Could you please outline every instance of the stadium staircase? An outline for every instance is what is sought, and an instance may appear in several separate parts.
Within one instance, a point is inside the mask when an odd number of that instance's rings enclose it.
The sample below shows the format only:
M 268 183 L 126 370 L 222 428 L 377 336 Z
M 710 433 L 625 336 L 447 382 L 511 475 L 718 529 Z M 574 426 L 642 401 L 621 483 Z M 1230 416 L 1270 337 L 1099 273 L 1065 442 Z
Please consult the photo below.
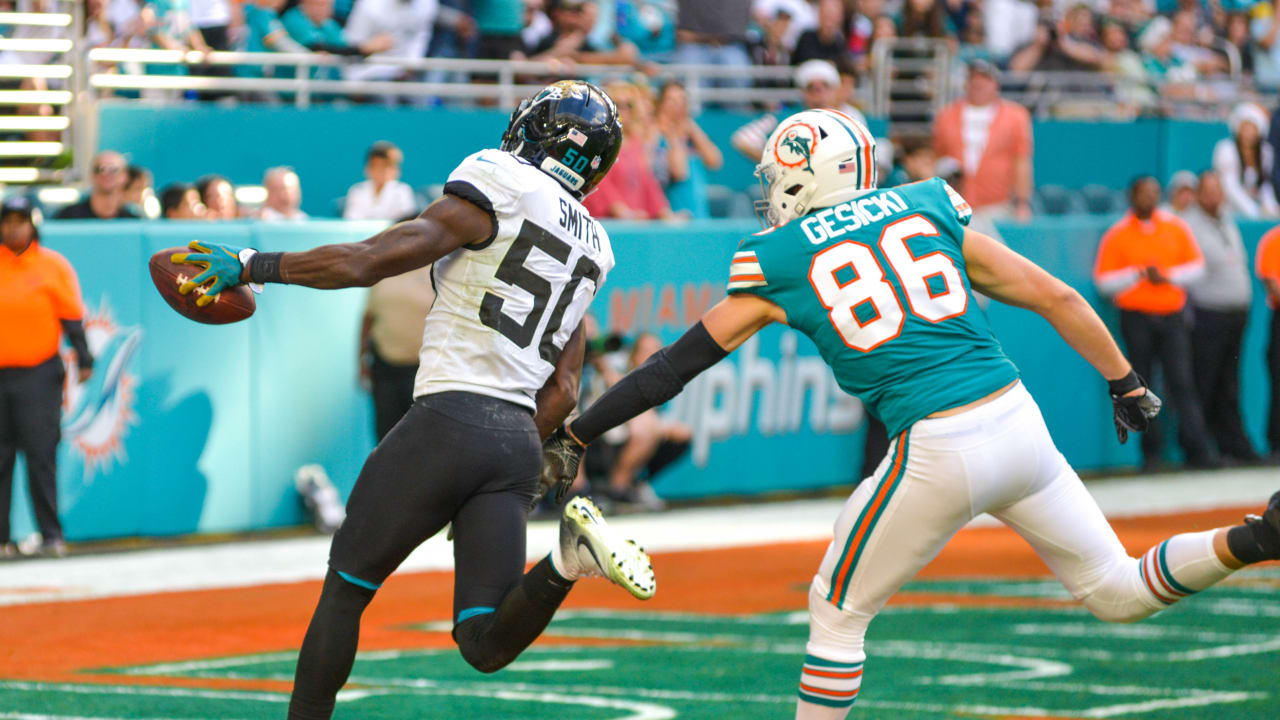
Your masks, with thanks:
M 896 135 L 906 137 L 927 137 L 930 133 L 932 119 L 951 98 L 951 89 L 956 57 L 945 41 L 927 38 L 898 38 L 877 41 L 873 49 L 873 63 L 875 100 L 873 106 L 876 113 L 887 118 Z
M 24 0 L 16 4 L 16 11 L 0 13 L 0 110 L 0 185 L 18 185 L 74 182 L 83 178 L 90 150 L 78 156 L 72 147 L 93 147 L 82 143 L 90 138 L 76 132 L 77 100 L 84 76 L 83 55 L 76 51 L 77 39 L 83 38 L 83 6 L 79 0 Z

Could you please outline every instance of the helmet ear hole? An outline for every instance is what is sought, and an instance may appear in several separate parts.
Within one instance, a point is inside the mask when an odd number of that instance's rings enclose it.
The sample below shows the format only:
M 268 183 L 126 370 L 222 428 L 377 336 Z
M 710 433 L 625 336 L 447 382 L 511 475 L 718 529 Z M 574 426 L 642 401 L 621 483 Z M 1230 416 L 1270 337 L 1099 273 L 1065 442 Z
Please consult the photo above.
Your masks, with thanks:
M 784 190 L 784 193 L 788 195 L 793 196 L 797 195 L 802 189 L 802 184 L 795 184 Z

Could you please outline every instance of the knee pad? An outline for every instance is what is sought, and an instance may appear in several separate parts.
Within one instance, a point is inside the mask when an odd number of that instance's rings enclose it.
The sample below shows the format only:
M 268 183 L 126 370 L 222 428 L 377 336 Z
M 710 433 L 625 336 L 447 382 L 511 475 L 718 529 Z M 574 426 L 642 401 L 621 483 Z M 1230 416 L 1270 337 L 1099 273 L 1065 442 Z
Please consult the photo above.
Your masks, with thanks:
M 493 643 L 489 642 L 490 630 L 495 616 L 491 613 L 471 617 L 455 625 L 452 634 L 465 661 L 478 671 L 488 674 L 498 671 L 514 660 L 518 652 L 505 656 L 492 647 Z
M 1165 608 L 1143 584 L 1138 560 L 1127 556 L 1111 565 L 1096 588 L 1082 598 L 1083 605 L 1100 621 L 1118 623 L 1130 623 L 1143 619 Z
M 874 615 L 855 612 L 839 608 L 825 599 L 828 589 L 822 577 L 818 575 L 812 580 L 809 595 L 810 636 L 807 647 L 808 653 L 836 660 L 859 662 L 866 658 L 863 648 L 866 630 Z

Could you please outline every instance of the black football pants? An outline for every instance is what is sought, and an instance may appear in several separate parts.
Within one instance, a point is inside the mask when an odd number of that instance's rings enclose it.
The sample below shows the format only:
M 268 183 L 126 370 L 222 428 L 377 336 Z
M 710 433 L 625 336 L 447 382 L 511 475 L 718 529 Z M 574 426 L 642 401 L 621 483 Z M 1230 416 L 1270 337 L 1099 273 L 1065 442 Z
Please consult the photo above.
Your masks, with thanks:
M 1218 454 L 1211 444 L 1199 398 L 1192 380 L 1192 357 L 1190 333 L 1184 312 L 1162 315 L 1121 311 L 1121 332 L 1127 348 L 1129 359 L 1136 371 L 1150 383 L 1154 383 L 1154 370 L 1158 362 L 1163 376 L 1163 383 L 1157 391 L 1178 418 L 1178 438 L 1188 463 L 1193 466 L 1206 466 L 1218 463 Z M 1154 467 L 1161 461 L 1163 445 L 1159 419 L 1142 436 L 1141 443 L 1145 467 Z
M 417 546 L 453 522 L 455 567 L 453 635 L 465 660 L 483 672 L 493 672 L 510 662 L 540 634 L 573 584 L 559 577 L 545 558 L 525 574 L 526 522 L 541 465 L 541 443 L 530 409 L 495 398 L 460 391 L 421 396 L 369 456 L 350 495 L 346 519 L 332 540 L 330 569 L 300 652 L 289 712 L 290 720 L 324 720 L 332 715 L 336 694 L 350 674 L 356 651 L 361 616 L 378 587 Z
M 13 477 L 17 451 L 21 450 L 26 464 L 29 491 L 38 527 L 46 542 L 62 540 L 63 534 L 57 511 L 56 461 L 57 449 L 61 436 L 60 423 L 65 371 L 60 357 L 56 356 L 45 362 L 29 368 L 0 368 L 0 543 L 9 542 L 11 530 L 10 519 Z
M 1194 377 L 1206 424 L 1221 454 L 1243 460 L 1254 460 L 1258 457 L 1247 437 L 1240 414 L 1240 398 L 1239 363 L 1248 315 L 1247 311 L 1219 311 L 1196 307 L 1193 314 L 1192 345 Z

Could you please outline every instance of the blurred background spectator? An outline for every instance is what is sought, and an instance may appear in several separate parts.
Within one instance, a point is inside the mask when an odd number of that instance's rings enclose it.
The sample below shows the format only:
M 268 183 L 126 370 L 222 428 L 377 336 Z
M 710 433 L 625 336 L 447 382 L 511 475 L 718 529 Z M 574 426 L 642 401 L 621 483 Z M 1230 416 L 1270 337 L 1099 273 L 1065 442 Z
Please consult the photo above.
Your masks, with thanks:
M 958 189 L 974 209 L 974 219 L 982 223 L 995 218 L 1014 217 L 1020 220 L 1030 219 L 1030 203 L 1032 188 L 1032 136 L 1030 115 L 1023 106 L 1001 98 L 996 68 L 988 62 L 979 60 L 970 64 L 963 98 L 949 105 L 938 114 L 933 130 L 933 145 L 938 156 L 954 158 L 963 169 L 963 183 Z
M 1193 372 L 1206 424 L 1222 457 L 1245 463 L 1255 462 L 1260 459 L 1246 436 L 1240 412 L 1239 364 L 1252 294 L 1249 261 L 1239 229 L 1225 204 L 1221 180 L 1215 170 L 1201 172 L 1195 192 L 1195 202 L 1180 213 L 1192 232 L 1204 260 L 1205 271 L 1202 277 L 1187 286 L 1192 310 L 1191 348 L 1193 355 Z
M 161 207 L 161 216 L 168 220 L 205 220 L 207 215 L 206 209 L 195 186 L 188 183 L 172 183 L 161 190 L 159 196 Z
M 1191 340 L 1186 315 L 1187 294 L 1184 288 L 1204 274 L 1203 258 L 1188 227 L 1180 218 L 1158 208 L 1162 188 L 1154 177 L 1147 176 L 1136 179 L 1130 187 L 1130 211 L 1106 232 L 1098 249 L 1094 276 L 1099 293 L 1111 299 L 1120 311 L 1120 328 L 1128 358 L 1138 374 L 1154 383 L 1157 362 L 1163 375 L 1163 397 L 1178 419 L 1178 438 L 1190 467 L 1215 467 L 1221 462 L 1211 441 L 1193 379 Z M 1162 466 L 1163 436 L 1155 423 L 1141 438 L 1144 471 L 1155 471 Z
M 824 60 L 810 60 L 797 67 L 794 76 L 796 86 L 802 88 L 804 109 L 827 108 L 838 110 L 866 125 L 866 121 L 861 112 L 850 105 L 841 103 L 839 97 L 841 85 L 840 73 L 832 63 Z M 734 132 L 730 140 L 733 147 L 754 163 L 758 163 L 768 138 L 781 120 L 799 108 L 785 108 L 776 114 L 772 113 L 766 114 L 744 125 Z
M 412 405 L 414 385 L 426 316 L 435 298 L 431 276 L 432 266 L 428 266 L 383 280 L 370 287 L 360 330 L 360 381 L 371 393 L 374 405 L 375 432 L 379 442 Z
M 281 221 L 307 220 L 308 215 L 300 209 L 301 199 L 300 181 L 295 171 L 288 167 L 269 168 L 264 175 L 263 181 L 266 197 L 258 216 L 261 220 Z
M 244 0 L 242 7 L 244 22 L 243 50 L 247 52 L 306 52 L 307 48 L 292 38 L 280 19 L 279 13 L 285 5 L 286 0 Z M 274 67 L 268 72 L 261 66 L 241 65 L 236 67 L 236 74 L 243 77 L 262 77 L 266 75 L 275 76 Z M 274 99 L 274 95 L 262 93 L 254 97 L 270 101 Z
M 343 218 L 365 220 L 397 220 L 404 217 L 417 215 L 418 205 L 411 187 L 399 180 L 403 158 L 401 150 L 391 142 L 379 141 L 368 149 L 364 171 L 366 179 L 351 186 L 344 201 Z
M 1228 122 L 1232 135 L 1219 141 L 1214 148 L 1212 158 L 1213 167 L 1220 175 L 1228 205 L 1233 212 L 1245 217 L 1254 218 L 1262 216 L 1272 217 L 1280 215 L 1280 208 L 1271 181 L 1274 165 L 1274 150 L 1270 144 L 1264 142 L 1269 130 L 1269 119 L 1262 109 L 1251 103 L 1241 103 L 1232 112 Z
M 547 0 L 547 12 L 551 22 L 551 32 L 540 38 L 537 43 L 524 49 L 523 54 L 534 60 L 557 60 L 588 64 L 634 64 L 638 58 L 636 47 L 625 40 L 612 49 L 599 46 L 589 37 L 598 17 L 599 9 L 594 0 Z
M 374 62 L 381 58 L 415 59 L 425 57 L 439 9 L 437 0 L 356 0 L 343 30 L 343 36 L 347 45 L 371 49 L 386 44 L 385 48 L 369 57 L 368 62 L 345 68 L 345 78 L 360 81 L 415 80 L 419 73 L 392 65 L 379 65 Z M 394 103 L 394 95 L 388 99 Z
M 91 175 L 91 188 L 89 194 L 78 202 L 63 208 L 57 215 L 57 219 L 131 219 L 139 216 L 126 206 L 124 191 L 125 184 L 128 178 L 125 158 L 121 154 L 111 151 L 104 151 L 95 155 L 90 165 Z
M 707 195 L 707 172 L 719 170 L 723 163 L 722 153 L 690 115 L 687 93 L 682 84 L 670 80 L 659 89 L 656 114 L 657 140 L 655 151 L 657 157 L 656 168 L 664 171 L 659 179 L 665 190 L 668 201 L 674 212 L 686 212 L 693 218 L 710 218 Z
M 616 104 L 625 135 L 616 161 L 610 171 L 599 184 L 596 190 L 585 198 L 583 204 L 594 217 L 637 220 L 673 219 L 675 215 L 654 173 L 653 164 L 654 147 L 657 141 L 657 129 L 654 123 L 652 99 L 646 88 L 630 83 L 614 83 L 605 88 Z
M 154 184 L 152 173 L 145 168 L 135 165 L 128 165 L 126 169 L 126 179 L 123 191 L 123 202 L 129 209 L 140 217 L 154 219 L 160 216 L 160 205 L 153 188 Z
M 61 557 L 67 553 L 58 512 L 56 473 L 57 449 L 60 441 L 65 369 L 58 347 L 64 333 L 75 352 L 79 383 L 88 381 L 94 365 L 82 324 L 84 309 L 76 273 L 64 257 L 39 243 L 39 211 L 25 196 L 7 198 L 0 210 L 0 557 L 11 557 L 18 551 L 11 538 L 10 514 L 13 476 L 17 452 L 23 452 L 31 501 L 40 535 L 40 542 L 24 546 L 22 550 Z
M 471 9 L 479 35 L 477 58 L 509 60 L 513 54 L 523 50 L 521 32 L 523 28 L 524 6 L 521 0 L 471 0 Z
M 206 175 L 197 180 L 196 187 L 202 201 L 206 208 L 206 218 L 210 220 L 234 220 L 240 217 L 238 204 L 234 194 L 234 189 L 229 180 L 219 175 Z
M 817 4 L 817 26 L 805 31 L 797 38 L 795 49 L 791 56 L 791 63 L 798 65 L 813 59 L 825 60 L 837 65 L 844 60 L 848 50 L 848 39 L 845 34 L 845 6 L 842 0 L 819 0 Z
M 731 68 L 750 66 L 751 59 L 746 49 L 747 29 L 750 13 L 751 0 L 718 0 L 714 3 L 703 0 L 677 0 L 678 13 L 677 18 L 676 45 L 672 58 L 673 63 L 717 65 Z M 730 76 L 706 84 L 728 87 L 744 87 L 749 84 L 746 78 Z
M 1187 170 L 1181 170 L 1173 174 L 1166 189 L 1168 209 L 1172 212 L 1180 215 L 1186 212 L 1194 206 L 1199 179 L 1194 172 Z
M 1260 241 L 1257 251 L 1256 272 L 1263 286 L 1270 312 L 1270 331 L 1267 352 L 1267 363 L 1270 380 L 1270 397 L 1267 430 L 1267 438 L 1270 461 L 1280 461 L 1280 227 L 1268 231 Z

